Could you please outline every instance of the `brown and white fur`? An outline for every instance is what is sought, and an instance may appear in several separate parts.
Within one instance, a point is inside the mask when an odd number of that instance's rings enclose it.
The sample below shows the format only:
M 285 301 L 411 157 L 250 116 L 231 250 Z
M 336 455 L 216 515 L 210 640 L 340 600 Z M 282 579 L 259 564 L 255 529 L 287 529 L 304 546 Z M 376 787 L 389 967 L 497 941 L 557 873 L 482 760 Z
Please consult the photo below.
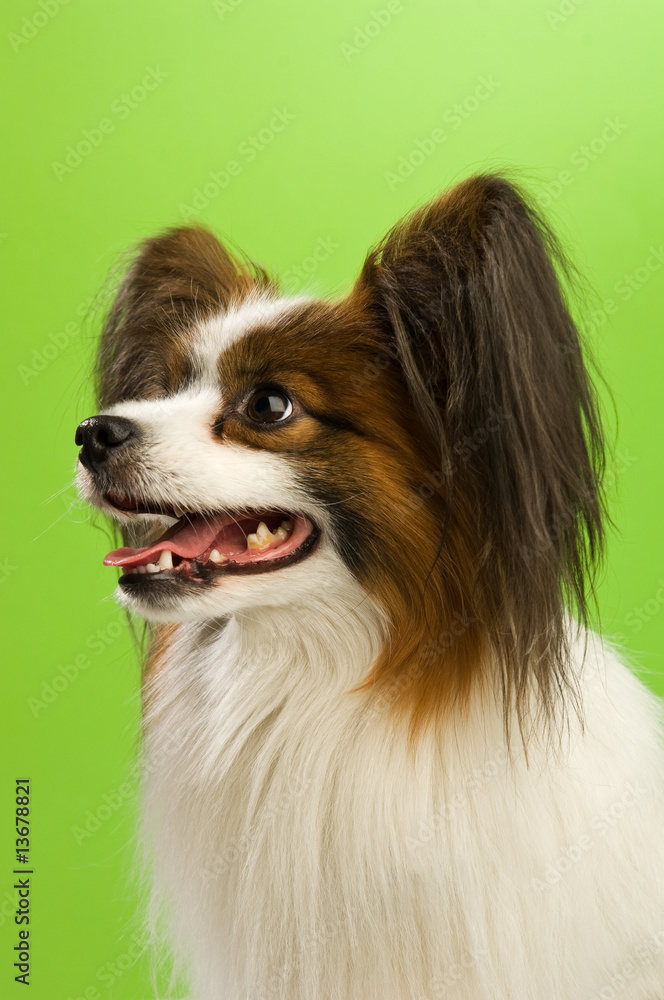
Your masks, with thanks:
M 154 624 L 144 678 L 144 837 L 153 864 L 153 913 L 163 909 L 195 1000 L 591 1000 L 664 998 L 664 756 L 658 703 L 608 645 L 587 629 L 591 575 L 603 543 L 603 440 L 596 396 L 554 266 L 565 267 L 550 231 L 513 185 L 494 175 L 467 180 L 398 224 L 370 254 L 350 295 L 337 302 L 282 297 L 263 271 L 237 259 L 203 228 L 175 229 L 144 243 L 120 290 L 102 335 L 98 367 L 99 413 L 79 427 L 81 492 L 120 522 L 130 543 L 118 592 L 119 601 Z M 189 557 L 160 570 L 143 555 L 169 526 L 171 539 L 237 522 L 244 536 L 277 516 L 307 535 L 302 547 L 269 547 L 264 562 Z

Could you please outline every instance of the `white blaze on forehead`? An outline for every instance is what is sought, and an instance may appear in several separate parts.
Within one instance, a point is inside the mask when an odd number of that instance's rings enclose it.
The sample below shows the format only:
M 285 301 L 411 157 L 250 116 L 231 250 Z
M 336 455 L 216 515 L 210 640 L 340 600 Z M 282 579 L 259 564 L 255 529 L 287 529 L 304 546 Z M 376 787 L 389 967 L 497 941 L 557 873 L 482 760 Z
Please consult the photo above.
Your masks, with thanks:
M 209 378 L 215 381 L 217 361 L 220 353 L 259 326 L 263 326 L 280 319 L 285 315 L 310 301 L 306 296 L 289 297 L 280 297 L 264 294 L 250 296 L 237 306 L 216 315 L 200 326 L 192 350 L 198 363 Z

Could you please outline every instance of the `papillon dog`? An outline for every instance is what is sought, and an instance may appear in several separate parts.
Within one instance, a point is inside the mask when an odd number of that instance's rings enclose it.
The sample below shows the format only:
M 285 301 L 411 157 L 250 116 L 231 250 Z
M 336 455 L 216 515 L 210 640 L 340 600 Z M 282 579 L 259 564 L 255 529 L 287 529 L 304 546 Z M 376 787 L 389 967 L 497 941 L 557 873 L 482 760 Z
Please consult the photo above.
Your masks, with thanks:
M 151 638 L 143 676 L 143 838 L 151 863 L 151 922 L 167 924 L 174 955 L 196 1000 L 657 1000 L 664 998 L 664 753 L 659 703 L 593 629 L 593 575 L 605 538 L 604 441 L 597 393 L 568 304 L 565 260 L 550 229 L 524 194 L 502 176 L 469 178 L 399 222 L 368 255 L 352 291 L 336 301 L 280 296 L 276 281 L 198 226 L 172 229 L 143 243 L 117 294 L 102 332 L 98 357 L 98 411 L 77 427 L 79 489 L 90 502 L 120 523 L 125 543 L 103 560 L 121 572 L 116 596 L 124 607 L 148 621 Z

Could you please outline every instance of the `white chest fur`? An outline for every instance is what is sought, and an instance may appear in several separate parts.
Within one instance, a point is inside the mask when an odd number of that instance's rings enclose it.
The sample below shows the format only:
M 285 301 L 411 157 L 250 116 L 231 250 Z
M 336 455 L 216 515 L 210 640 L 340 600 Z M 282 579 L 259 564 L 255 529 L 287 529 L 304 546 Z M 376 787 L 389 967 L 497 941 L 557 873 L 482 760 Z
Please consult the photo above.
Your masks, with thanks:
M 383 711 L 368 708 L 366 696 L 348 692 L 366 673 L 382 642 L 380 615 L 365 602 L 341 619 L 324 606 L 305 620 L 283 609 L 248 620 L 232 619 L 223 627 L 183 626 L 155 680 L 146 726 L 145 837 L 154 858 L 154 907 L 170 909 L 173 937 L 184 961 L 190 959 L 195 998 L 243 1000 L 573 1000 L 618 996 L 625 1000 L 653 1000 L 664 995 L 664 756 L 659 735 L 657 703 L 614 655 L 592 640 L 582 675 L 586 732 L 571 718 L 571 731 L 556 754 L 531 743 L 527 759 L 517 742 L 507 754 L 499 709 L 476 708 L 436 737 L 424 737 L 414 753 Z

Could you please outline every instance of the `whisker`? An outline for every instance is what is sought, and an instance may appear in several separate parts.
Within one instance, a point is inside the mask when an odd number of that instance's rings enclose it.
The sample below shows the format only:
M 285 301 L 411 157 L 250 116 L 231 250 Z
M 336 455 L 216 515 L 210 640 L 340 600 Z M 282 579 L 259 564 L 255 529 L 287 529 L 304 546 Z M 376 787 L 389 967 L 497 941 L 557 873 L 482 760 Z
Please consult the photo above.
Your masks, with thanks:
M 74 479 L 48 497 L 44 499 L 40 502 L 40 506 L 44 506 L 49 503 L 50 503 L 70 489 L 76 489 L 76 483 L 75 479 Z

